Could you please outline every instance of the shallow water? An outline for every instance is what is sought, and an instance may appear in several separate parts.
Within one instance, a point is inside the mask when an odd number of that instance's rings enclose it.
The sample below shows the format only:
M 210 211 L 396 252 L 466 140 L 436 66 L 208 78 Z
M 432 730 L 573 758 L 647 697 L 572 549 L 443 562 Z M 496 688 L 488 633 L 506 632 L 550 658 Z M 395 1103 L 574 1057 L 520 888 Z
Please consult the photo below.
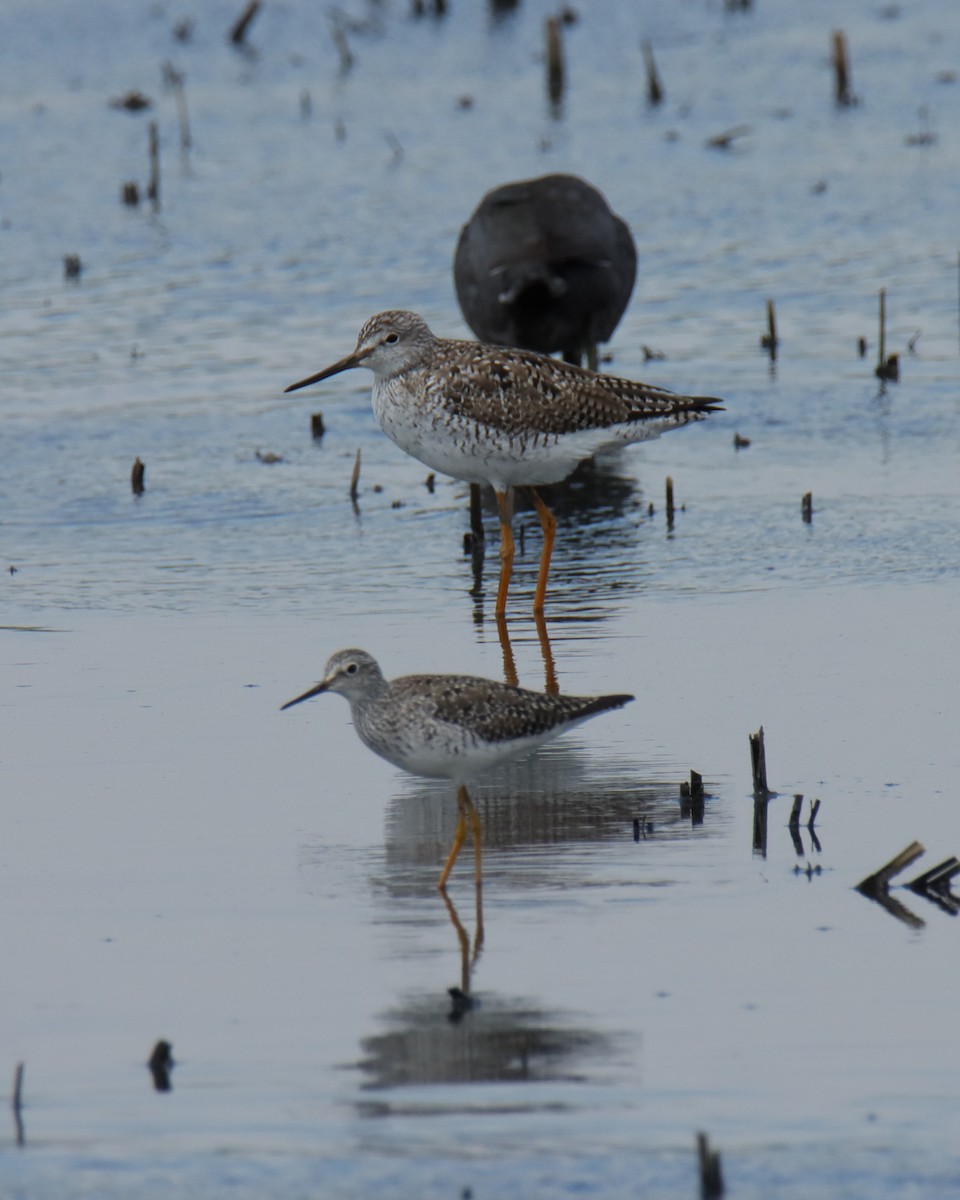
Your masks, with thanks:
M 357 5 L 353 71 L 340 76 L 325 15 L 298 5 L 265 5 L 246 56 L 224 45 L 232 7 L 205 8 L 187 45 L 170 37 L 179 9 L 99 3 L 4 6 L 3 79 L 0 541 L 4 584 L 0 947 L 13 982 L 0 995 L 8 1068 L 26 1062 L 23 1152 L 4 1134 L 4 1191 L 14 1196 L 314 1193 L 339 1196 L 696 1195 L 695 1129 L 720 1149 L 731 1195 L 959 1196 L 955 919 L 899 886 L 899 920 L 853 887 L 915 838 L 927 849 L 903 880 L 958 852 L 956 615 L 960 592 L 956 178 L 959 32 L 944 0 L 890 10 L 855 3 L 728 15 L 720 5 L 603 6 L 566 32 L 571 87 L 559 116 L 543 102 L 540 3 L 495 22 L 479 7 L 415 22 L 404 5 Z M 551 497 L 561 520 L 546 622 L 563 691 L 636 691 L 638 701 L 479 785 L 486 849 L 482 915 L 466 855 L 453 877 L 449 912 L 434 889 L 456 814 L 447 788 L 403 777 L 360 747 L 336 698 L 278 713 L 341 644 L 367 646 L 390 674 L 431 669 L 502 675 L 503 654 L 493 619 L 495 520 L 480 574 L 462 552 L 467 490 L 409 461 L 374 427 L 365 373 L 284 398 L 281 387 L 346 353 L 369 313 L 393 305 L 421 310 L 438 333 L 465 336 L 449 274 L 457 231 L 487 187 L 549 170 L 574 170 L 599 185 L 633 228 L 641 258 L 637 292 L 610 348 L 616 372 L 727 399 L 725 414 L 589 467 Z M 520 682 L 541 688 L 546 671 L 530 608 L 540 541 L 535 517 L 521 510 L 526 535 L 508 612 Z M 106 99 L 136 86 L 154 97 L 164 147 L 161 212 L 121 208 L 119 184 L 146 174 L 146 118 L 109 110 Z M 764 725 L 772 788 L 765 848 L 756 847 L 747 734 Z M 828 55 L 834 26 L 848 33 L 858 107 L 834 109 Z M 174 103 L 158 76 L 166 57 L 186 71 L 194 148 L 180 161 Z M 888 348 L 902 353 L 902 381 L 880 385 L 873 374 L 878 288 L 887 288 Z M 639 38 L 651 37 L 669 99 L 653 113 L 644 104 Z M 174 1044 L 173 1093 L 154 1094 L 144 1063 L 157 1037 Z M 814 838 L 785 827 L 793 792 L 822 800 Z M 776 298 L 782 343 L 774 366 L 759 350 L 766 298 Z M 694 767 L 707 781 L 703 816 L 680 804 L 679 783 Z M 751 129 L 726 153 L 705 148 L 705 138 L 742 123 Z M 669 474 L 682 509 L 668 530 L 661 496 Z M 346 495 L 356 449 L 363 453 L 359 506 Z M 470 991 L 475 1006 L 455 1020 L 448 987 Z M 134 456 L 147 463 L 145 495 L 129 494 Z M 62 254 L 81 254 L 81 279 L 62 280 Z M 313 443 L 308 415 L 321 408 L 328 433 Z M 906 146 L 925 120 L 936 142 Z

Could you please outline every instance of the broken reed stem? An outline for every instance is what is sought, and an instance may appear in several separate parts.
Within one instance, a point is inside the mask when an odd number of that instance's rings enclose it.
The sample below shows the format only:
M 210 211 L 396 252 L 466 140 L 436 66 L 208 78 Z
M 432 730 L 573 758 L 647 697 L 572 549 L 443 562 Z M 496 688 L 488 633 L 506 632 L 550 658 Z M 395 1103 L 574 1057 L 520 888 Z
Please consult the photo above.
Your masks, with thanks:
M 354 58 L 349 46 L 344 30 L 338 23 L 334 22 L 331 29 L 331 36 L 338 53 L 341 74 L 347 74 L 354 65 Z
M 920 894 L 925 894 L 931 891 L 944 891 L 949 890 L 950 883 L 955 876 L 960 873 L 960 861 L 955 856 L 951 857 L 924 872 L 906 885 L 911 890 Z
M 558 106 L 562 99 L 565 86 L 565 70 L 563 48 L 561 17 L 548 17 L 545 23 L 546 54 L 547 60 L 547 91 L 550 102 L 553 106 Z
M 356 455 L 351 477 L 349 494 L 352 502 L 356 503 L 358 494 L 358 485 L 360 473 L 361 457 L 361 450 L 358 448 Z
M 887 891 L 891 878 L 903 870 L 924 853 L 924 846 L 917 841 L 913 841 L 907 846 L 902 851 L 876 872 L 862 880 L 857 886 L 857 890 L 868 895 L 882 894 Z
M 803 799 L 803 794 L 794 794 L 792 808 L 788 824 L 791 829 L 799 829 L 800 816 Z
M 881 288 L 879 294 L 879 348 L 878 371 L 882 370 L 886 362 L 885 343 L 885 288 Z
M 144 480 L 145 472 L 145 465 L 137 455 L 131 470 L 131 489 L 134 495 L 142 495 L 145 489 L 145 484 Z
M 756 733 L 749 735 L 754 793 L 755 797 L 764 798 L 770 795 L 767 783 L 767 778 L 765 758 L 764 731 L 762 725 Z
M 808 492 L 803 495 L 801 502 L 802 520 L 809 525 L 812 521 L 812 492 Z
M 812 833 L 821 802 L 818 798 L 812 802 L 810 814 L 807 824 L 807 827 Z
M 845 35 L 841 30 L 835 30 L 832 35 L 832 56 L 835 78 L 835 100 L 838 105 L 846 107 L 851 105 L 853 101 L 850 89 L 850 76 Z
M 650 106 L 654 107 L 660 104 L 664 98 L 664 92 L 657 69 L 651 43 L 647 40 L 642 40 L 641 47 L 645 65 L 647 84 L 647 99 Z
M 149 127 L 150 180 L 147 190 L 147 196 L 151 201 L 155 211 L 159 210 L 160 204 L 160 177 L 159 154 L 159 140 L 157 122 L 151 121 Z
M 184 76 L 182 72 L 177 72 L 173 77 L 173 83 L 178 115 L 181 151 L 185 154 L 190 150 L 192 145 L 184 82 Z
M 260 7 L 260 0 L 250 0 L 231 29 L 229 36 L 230 42 L 235 45 L 240 45 L 244 43 L 248 29 Z
M 675 509 L 674 502 L 674 494 L 673 481 L 671 476 L 667 476 L 665 483 L 665 493 L 666 515 L 668 528 L 672 529 L 674 522 Z

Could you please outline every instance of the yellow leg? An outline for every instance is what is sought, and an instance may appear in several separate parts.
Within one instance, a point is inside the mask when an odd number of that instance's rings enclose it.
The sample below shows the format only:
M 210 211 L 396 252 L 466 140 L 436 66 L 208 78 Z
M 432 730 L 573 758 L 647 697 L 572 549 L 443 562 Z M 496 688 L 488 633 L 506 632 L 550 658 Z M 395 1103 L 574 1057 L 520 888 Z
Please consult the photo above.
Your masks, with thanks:
M 444 891 L 448 877 L 459 854 L 466 835 L 466 813 L 460 798 L 460 794 L 458 789 L 458 819 L 452 844 L 438 883 L 438 889 Z
M 510 508 L 507 491 L 495 491 L 501 527 L 501 540 L 500 549 L 501 571 L 496 606 L 496 616 L 502 616 L 505 612 L 507 595 L 511 578 L 514 558 L 514 542 L 512 533 Z
M 556 519 L 534 488 L 530 490 L 542 527 L 544 539 L 541 555 L 534 605 L 534 614 L 543 613 L 547 581 L 555 538 L 557 524 Z
M 474 845 L 475 859 L 475 880 L 478 896 L 482 885 L 482 833 L 479 815 L 465 787 L 461 785 L 458 790 L 458 800 L 462 805 L 461 811 L 466 810 L 471 824 Z

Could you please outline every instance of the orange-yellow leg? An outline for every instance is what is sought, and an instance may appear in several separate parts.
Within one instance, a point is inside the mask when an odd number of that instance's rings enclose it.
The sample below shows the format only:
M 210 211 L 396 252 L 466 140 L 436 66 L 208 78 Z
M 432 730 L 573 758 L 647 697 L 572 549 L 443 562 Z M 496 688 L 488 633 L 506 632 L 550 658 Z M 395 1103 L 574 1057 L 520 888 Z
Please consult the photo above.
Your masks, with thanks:
M 495 612 L 498 617 L 505 613 L 507 596 L 512 573 L 515 552 L 511 524 L 511 516 L 509 498 L 507 491 L 495 491 L 501 529 L 500 555 L 501 569 Z
M 547 582 L 557 526 L 556 519 L 534 488 L 530 490 L 542 527 L 544 538 L 540 562 L 534 602 L 534 614 L 543 613 Z
M 459 854 L 466 836 L 468 818 L 472 829 L 475 854 L 475 875 L 477 888 L 481 887 L 482 877 L 482 835 L 479 816 L 464 786 L 459 784 L 457 792 L 458 818 L 452 845 L 438 884 L 438 890 L 445 890 L 447 880 Z

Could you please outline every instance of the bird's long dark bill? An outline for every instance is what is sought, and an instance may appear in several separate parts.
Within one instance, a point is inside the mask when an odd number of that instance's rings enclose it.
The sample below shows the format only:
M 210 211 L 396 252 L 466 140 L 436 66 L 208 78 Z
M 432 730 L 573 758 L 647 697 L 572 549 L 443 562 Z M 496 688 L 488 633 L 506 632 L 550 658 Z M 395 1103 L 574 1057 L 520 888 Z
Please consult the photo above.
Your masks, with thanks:
M 327 685 L 326 681 L 321 681 L 313 687 L 301 695 L 285 703 L 281 707 L 281 711 L 285 710 L 317 695 L 322 693 L 327 690 Z
M 315 374 L 291 385 L 284 389 L 284 394 L 303 388 L 330 377 L 343 371 L 360 366 L 370 351 L 355 352 Z

